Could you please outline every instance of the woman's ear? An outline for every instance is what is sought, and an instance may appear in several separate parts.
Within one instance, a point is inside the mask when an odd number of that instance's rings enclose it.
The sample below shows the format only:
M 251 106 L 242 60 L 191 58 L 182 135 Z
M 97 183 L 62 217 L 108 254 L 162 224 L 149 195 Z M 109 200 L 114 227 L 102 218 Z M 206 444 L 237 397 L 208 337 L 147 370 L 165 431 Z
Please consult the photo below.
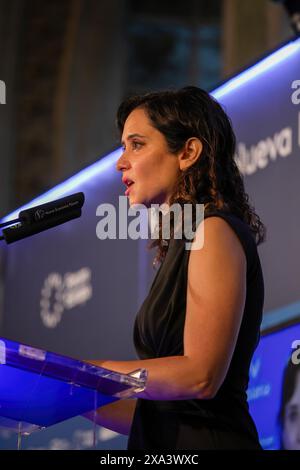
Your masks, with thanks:
M 178 156 L 179 160 L 179 164 L 180 170 L 184 171 L 185 170 L 191 166 L 197 161 L 201 154 L 203 149 L 203 145 L 199 138 L 193 137 L 192 137 L 187 140 L 183 149 L 179 154 Z

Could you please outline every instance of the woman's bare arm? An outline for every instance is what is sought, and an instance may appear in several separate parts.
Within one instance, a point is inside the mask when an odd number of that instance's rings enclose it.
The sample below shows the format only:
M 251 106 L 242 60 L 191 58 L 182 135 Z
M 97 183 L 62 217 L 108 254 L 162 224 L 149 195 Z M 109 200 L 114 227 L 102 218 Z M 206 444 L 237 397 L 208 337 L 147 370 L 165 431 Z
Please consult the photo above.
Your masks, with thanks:
M 184 331 L 184 355 L 162 357 L 130 361 L 116 361 L 104 360 L 88 361 L 97 366 L 118 372 L 127 374 L 139 368 L 144 368 L 149 372 L 145 389 L 135 395 L 139 398 L 150 400 L 173 400 L 206 399 L 214 398 L 224 380 L 229 367 L 236 343 L 244 310 L 246 295 L 246 272 L 247 262 L 245 253 L 238 237 L 228 223 L 219 217 L 209 217 L 205 222 L 205 243 L 201 249 L 191 251 L 189 260 L 187 290 L 187 301 Z
M 123 399 L 117 401 L 101 407 L 96 410 L 96 422 L 97 424 L 113 431 L 122 434 L 127 435 L 129 434 L 135 410 L 136 404 L 137 399 Z M 82 415 L 89 420 L 94 421 L 94 411 L 90 411 Z

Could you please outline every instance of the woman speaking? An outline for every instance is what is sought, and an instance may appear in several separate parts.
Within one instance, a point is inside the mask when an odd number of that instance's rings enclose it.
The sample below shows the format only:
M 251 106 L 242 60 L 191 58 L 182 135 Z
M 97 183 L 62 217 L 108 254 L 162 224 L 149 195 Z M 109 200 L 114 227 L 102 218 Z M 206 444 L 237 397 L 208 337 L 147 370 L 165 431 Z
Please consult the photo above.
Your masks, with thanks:
M 148 294 L 136 316 L 134 327 L 134 343 L 139 360 L 127 361 L 89 361 L 99 366 L 123 373 L 128 373 L 138 368 L 148 369 L 147 387 L 133 398 L 112 403 L 97 410 L 97 423 L 112 430 L 129 435 L 128 450 L 181 449 L 261 449 L 255 425 L 249 413 L 246 394 L 250 362 L 259 340 L 264 298 L 263 274 L 256 246 L 265 240 L 265 228 L 249 202 L 240 173 L 234 159 L 235 138 L 230 121 L 223 109 L 207 92 L 190 85 L 177 91 L 170 90 L 129 97 L 122 102 L 117 112 L 117 124 L 124 150 L 117 163 L 117 170 L 122 173 L 122 179 L 128 188 L 126 192 L 130 206 L 143 203 L 148 209 L 153 204 L 181 205 L 204 205 L 204 218 L 197 227 L 191 248 L 187 250 L 185 240 L 174 237 L 174 219 L 170 238 L 166 240 L 160 235 L 151 245 L 156 248 L 155 262 L 160 264 Z M 201 249 L 193 249 L 204 230 L 204 243 Z M 95 416 L 92 412 L 84 415 L 90 419 Z

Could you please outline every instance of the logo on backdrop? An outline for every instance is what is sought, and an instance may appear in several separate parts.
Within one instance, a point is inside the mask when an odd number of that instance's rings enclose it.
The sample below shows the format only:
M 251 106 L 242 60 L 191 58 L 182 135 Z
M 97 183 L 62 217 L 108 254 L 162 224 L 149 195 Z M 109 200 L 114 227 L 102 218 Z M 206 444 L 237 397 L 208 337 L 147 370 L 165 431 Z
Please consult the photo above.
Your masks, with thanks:
M 85 304 L 92 296 L 91 272 L 90 268 L 84 267 L 77 271 L 73 272 L 68 272 L 63 275 L 59 273 L 55 272 L 50 273 L 45 280 L 41 290 L 40 309 L 40 313 L 43 324 L 47 328 L 56 328 L 61 321 L 64 312 L 78 306 Z
M 241 172 L 246 175 L 254 174 L 257 171 L 263 169 L 268 166 L 270 162 L 275 161 L 279 158 L 285 158 L 291 155 L 293 151 L 293 127 L 286 127 L 273 134 L 273 136 L 269 136 L 248 148 L 244 142 L 239 142 L 237 145 L 237 150 L 235 157 L 236 162 Z M 298 144 L 300 147 L 300 112 L 298 118 L 298 126 L 299 130 L 298 140 Z
M 256 357 L 251 361 L 250 368 L 250 374 L 251 378 L 256 379 L 260 370 L 261 366 L 261 361 L 260 357 Z
M 251 383 L 247 391 L 247 397 L 249 402 L 264 398 L 269 396 L 271 392 L 272 388 L 271 383 L 262 381 L 261 370 L 262 372 L 262 358 L 259 356 L 257 356 L 252 359 L 250 366 L 249 375 L 250 375 Z
M 267 167 L 270 162 L 275 161 L 280 157 L 285 158 L 289 156 L 293 153 L 293 147 L 296 143 L 300 148 L 300 113 L 298 113 L 298 121 L 295 126 L 287 126 L 278 130 L 272 135 L 267 136 L 248 148 L 245 142 L 237 142 L 237 150 L 235 155 L 235 159 L 241 173 L 245 175 L 250 175 Z M 292 93 L 291 94 L 291 100 L 294 105 L 300 105 L 300 80 L 294 80 L 291 84 Z

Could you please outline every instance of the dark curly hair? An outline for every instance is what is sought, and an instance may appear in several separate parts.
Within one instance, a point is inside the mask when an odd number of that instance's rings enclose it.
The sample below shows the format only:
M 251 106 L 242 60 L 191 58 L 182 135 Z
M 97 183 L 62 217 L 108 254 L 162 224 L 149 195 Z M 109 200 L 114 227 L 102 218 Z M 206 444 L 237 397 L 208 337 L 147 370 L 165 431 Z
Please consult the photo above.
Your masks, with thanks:
M 170 152 L 175 154 L 181 150 L 190 136 L 199 138 L 203 146 L 201 157 L 192 165 L 181 173 L 169 202 L 170 206 L 175 203 L 183 204 L 190 203 L 194 206 L 198 203 L 204 203 L 205 212 L 216 210 L 228 211 L 234 214 L 249 225 L 257 245 L 265 241 L 266 231 L 265 227 L 249 202 L 249 196 L 245 191 L 243 179 L 234 158 L 236 141 L 230 120 L 221 106 L 209 93 L 195 86 L 189 86 L 176 90 L 170 90 L 146 93 L 142 95 L 135 95 L 127 97 L 120 105 L 117 112 L 116 123 L 118 130 L 122 134 L 125 122 L 130 113 L 136 108 L 141 108 L 145 111 L 152 125 L 164 135 Z M 161 221 L 158 239 L 151 243 L 150 248 L 157 246 L 158 250 L 155 262 L 159 262 L 164 259 L 168 246 L 161 236 Z

